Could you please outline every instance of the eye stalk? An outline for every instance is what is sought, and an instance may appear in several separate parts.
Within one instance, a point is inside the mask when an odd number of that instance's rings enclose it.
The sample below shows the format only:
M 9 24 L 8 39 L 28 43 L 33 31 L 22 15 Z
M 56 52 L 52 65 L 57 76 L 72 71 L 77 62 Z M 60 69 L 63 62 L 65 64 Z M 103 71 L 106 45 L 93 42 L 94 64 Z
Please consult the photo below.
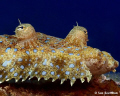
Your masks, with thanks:
M 19 40 L 20 41 L 21 40 L 30 39 L 32 38 L 33 39 L 32 37 L 36 37 L 37 36 L 34 28 L 31 24 L 26 24 L 28 23 L 24 24 L 20 24 L 20 25 L 16 27 L 15 31 L 15 35 Z M 30 40 L 28 40 L 28 41 L 29 41 Z

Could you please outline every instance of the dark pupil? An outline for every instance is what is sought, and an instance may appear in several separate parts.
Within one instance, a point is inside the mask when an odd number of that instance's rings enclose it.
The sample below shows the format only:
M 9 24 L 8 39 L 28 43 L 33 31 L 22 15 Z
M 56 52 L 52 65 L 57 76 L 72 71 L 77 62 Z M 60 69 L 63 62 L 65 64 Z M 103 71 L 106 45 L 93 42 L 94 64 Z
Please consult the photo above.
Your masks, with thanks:
M 86 33 L 88 31 L 83 31 Z
M 23 26 L 19 26 L 21 27 L 17 27 L 23 29 Z

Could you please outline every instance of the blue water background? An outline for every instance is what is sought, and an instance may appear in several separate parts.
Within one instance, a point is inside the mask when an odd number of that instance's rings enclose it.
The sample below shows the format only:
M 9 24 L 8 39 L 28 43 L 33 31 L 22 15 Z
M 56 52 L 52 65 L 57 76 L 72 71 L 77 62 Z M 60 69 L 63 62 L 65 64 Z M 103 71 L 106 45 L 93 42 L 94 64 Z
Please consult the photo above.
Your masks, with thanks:
M 28 23 L 32 24 L 37 32 L 41 32 L 50 35 L 62 38 L 65 38 L 66 36 L 76 23 L 76 20 L 80 26 L 84 26 L 88 30 L 88 34 L 89 38 L 88 45 L 101 50 L 109 52 L 116 60 L 120 61 L 120 0 L 0 0 L 0 34 L 7 34 L 11 35 L 14 34 L 15 27 L 18 26 L 18 18 L 20 19 L 22 23 Z M 118 67 L 116 72 L 120 72 L 120 67 Z

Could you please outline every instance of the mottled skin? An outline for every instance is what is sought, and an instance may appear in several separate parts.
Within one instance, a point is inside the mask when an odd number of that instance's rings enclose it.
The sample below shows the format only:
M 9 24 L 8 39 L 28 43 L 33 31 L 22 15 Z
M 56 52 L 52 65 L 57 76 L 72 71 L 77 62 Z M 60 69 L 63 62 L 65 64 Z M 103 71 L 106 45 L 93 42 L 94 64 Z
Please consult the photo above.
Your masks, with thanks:
M 88 82 L 90 81 L 92 76 L 95 77 L 101 76 L 100 75 L 111 71 L 115 69 L 119 65 L 117 61 L 108 53 L 103 51 L 101 51 L 98 49 L 87 46 L 88 37 L 87 32 L 87 30 L 83 27 L 77 25 L 72 29 L 65 39 L 62 39 L 47 35 L 43 34 L 44 33 L 35 32 L 35 30 L 32 25 L 28 24 L 20 24 L 15 30 L 15 35 L 10 36 L 8 35 L 1 35 L 0 38 L 0 47 L 1 51 L 0 54 L 0 81 L 1 83 L 5 81 L 7 81 L 15 77 L 16 83 L 21 77 L 23 82 L 26 78 L 30 76 L 30 78 L 35 77 L 37 77 L 39 81 L 41 79 L 39 78 L 44 78 L 46 80 L 50 78 L 52 78 L 54 82 L 57 79 L 61 79 L 61 85 L 66 79 L 70 79 L 71 83 L 71 87 L 77 79 L 80 79 L 82 83 L 84 82 L 86 77 Z

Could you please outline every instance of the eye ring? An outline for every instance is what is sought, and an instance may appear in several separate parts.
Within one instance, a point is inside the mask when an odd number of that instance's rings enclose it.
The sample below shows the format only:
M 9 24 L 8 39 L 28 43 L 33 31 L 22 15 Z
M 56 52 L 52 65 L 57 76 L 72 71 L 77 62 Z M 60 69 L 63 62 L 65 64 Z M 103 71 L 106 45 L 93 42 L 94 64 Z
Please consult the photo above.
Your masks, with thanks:
M 22 30 L 24 27 L 22 26 L 18 26 L 18 30 Z
M 84 31 L 85 34 L 87 34 L 87 31 Z

